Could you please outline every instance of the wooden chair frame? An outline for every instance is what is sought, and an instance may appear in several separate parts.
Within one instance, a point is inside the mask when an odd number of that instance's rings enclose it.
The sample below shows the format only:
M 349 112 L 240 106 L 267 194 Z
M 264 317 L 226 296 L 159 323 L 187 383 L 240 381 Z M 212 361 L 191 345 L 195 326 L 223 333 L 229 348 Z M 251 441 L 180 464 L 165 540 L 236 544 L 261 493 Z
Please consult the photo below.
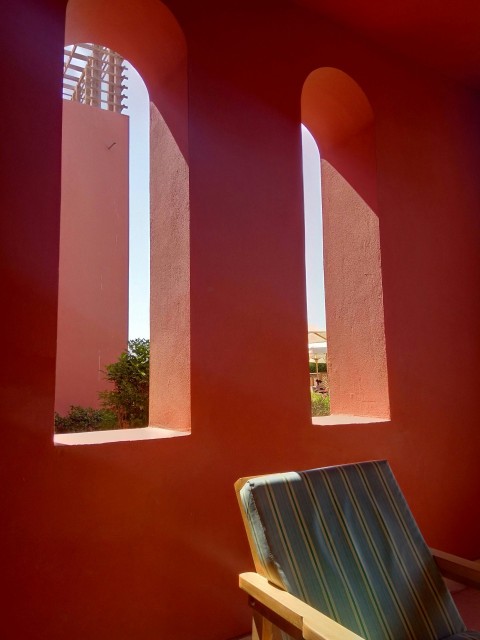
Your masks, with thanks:
M 326 616 L 286 591 L 270 583 L 264 575 L 239 493 L 249 478 L 241 478 L 234 485 L 255 566 L 257 573 L 251 572 L 239 574 L 239 587 L 249 595 L 249 604 L 253 611 L 252 640 L 280 640 L 280 629 L 297 640 L 365 640 L 356 634 Z M 480 589 L 480 564 L 434 549 L 430 549 L 442 575 L 465 585 Z

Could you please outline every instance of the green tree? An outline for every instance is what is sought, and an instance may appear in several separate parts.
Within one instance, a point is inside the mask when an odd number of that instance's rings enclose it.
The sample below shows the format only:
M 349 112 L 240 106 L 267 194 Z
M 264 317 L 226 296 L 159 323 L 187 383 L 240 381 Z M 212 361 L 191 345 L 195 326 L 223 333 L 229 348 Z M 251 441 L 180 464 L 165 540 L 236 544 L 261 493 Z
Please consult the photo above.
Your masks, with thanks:
M 119 428 L 141 427 L 148 425 L 149 374 L 150 342 L 146 339 L 135 339 L 129 341 L 127 350 L 120 355 L 117 361 L 106 367 L 105 378 L 114 384 L 113 390 L 101 392 L 100 397 L 104 409 L 110 410 L 116 415 Z

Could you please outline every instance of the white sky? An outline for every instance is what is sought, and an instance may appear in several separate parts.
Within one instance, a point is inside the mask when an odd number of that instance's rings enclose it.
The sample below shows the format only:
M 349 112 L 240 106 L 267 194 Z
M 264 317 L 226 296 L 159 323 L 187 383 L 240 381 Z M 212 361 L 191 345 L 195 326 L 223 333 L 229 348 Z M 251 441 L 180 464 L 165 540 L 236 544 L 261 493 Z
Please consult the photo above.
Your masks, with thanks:
M 320 158 L 317 144 L 307 128 L 302 125 L 303 178 L 304 186 L 305 232 L 305 252 L 307 296 L 307 312 L 309 325 L 315 325 L 321 329 L 326 329 L 323 254 L 323 239 L 321 193 L 320 168 Z
M 147 89 L 140 76 L 132 66 L 127 63 L 128 91 L 125 113 L 130 116 L 130 143 L 129 147 L 130 179 L 129 195 L 130 220 L 129 317 L 129 338 L 149 338 L 150 256 L 150 244 L 149 153 L 149 99 Z M 323 242 L 320 179 L 320 160 L 317 145 L 308 130 L 302 124 L 303 173 L 304 181 L 306 265 L 307 281 L 307 300 L 308 322 L 322 329 L 326 328 L 325 317 L 323 265 Z
M 129 172 L 129 211 L 130 215 L 129 260 L 129 339 L 140 338 L 149 338 L 150 332 L 149 312 L 150 304 L 150 195 L 149 176 L 150 152 L 149 145 L 150 125 L 149 98 L 147 89 L 140 75 L 130 64 L 126 62 L 127 68 L 128 99 L 124 102 L 127 107 L 123 113 L 130 117 Z

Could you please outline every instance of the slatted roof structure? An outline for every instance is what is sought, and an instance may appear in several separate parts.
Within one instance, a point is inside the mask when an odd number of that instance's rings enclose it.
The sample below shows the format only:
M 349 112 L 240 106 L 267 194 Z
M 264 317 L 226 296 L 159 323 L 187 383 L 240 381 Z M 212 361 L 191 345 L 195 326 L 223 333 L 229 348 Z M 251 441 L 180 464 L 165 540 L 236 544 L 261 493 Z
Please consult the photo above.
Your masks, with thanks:
M 126 96 L 124 92 L 126 88 L 125 62 L 122 56 L 108 48 L 95 44 L 83 43 L 65 47 L 64 54 L 63 98 L 111 111 L 121 113 L 126 106 L 121 103 Z

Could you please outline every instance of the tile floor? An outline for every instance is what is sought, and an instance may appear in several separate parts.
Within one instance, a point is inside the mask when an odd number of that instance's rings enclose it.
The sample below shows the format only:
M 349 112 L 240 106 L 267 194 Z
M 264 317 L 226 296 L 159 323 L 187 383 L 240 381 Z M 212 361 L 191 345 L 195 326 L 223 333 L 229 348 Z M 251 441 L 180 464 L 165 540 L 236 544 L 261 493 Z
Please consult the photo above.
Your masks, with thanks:
M 467 628 L 480 631 L 480 590 L 469 588 L 465 588 L 452 594 L 456 604 L 465 623 Z

